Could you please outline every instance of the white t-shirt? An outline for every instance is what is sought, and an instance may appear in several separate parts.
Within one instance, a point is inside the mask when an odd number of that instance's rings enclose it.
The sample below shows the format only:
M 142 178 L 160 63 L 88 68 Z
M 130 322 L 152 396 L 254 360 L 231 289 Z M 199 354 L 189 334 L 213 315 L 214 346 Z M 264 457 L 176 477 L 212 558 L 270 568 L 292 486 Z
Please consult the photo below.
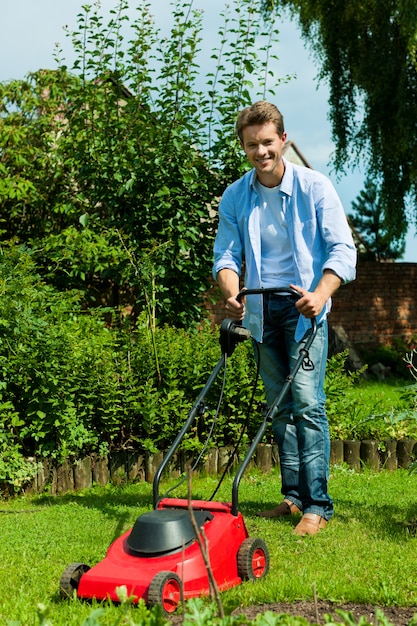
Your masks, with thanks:
M 283 204 L 279 186 L 272 188 L 265 187 L 257 180 L 255 184 L 259 199 L 260 215 L 261 249 L 261 279 L 262 287 L 286 287 L 297 282 L 294 270 L 294 261 L 290 238 L 288 234 L 288 227 L 283 210 Z

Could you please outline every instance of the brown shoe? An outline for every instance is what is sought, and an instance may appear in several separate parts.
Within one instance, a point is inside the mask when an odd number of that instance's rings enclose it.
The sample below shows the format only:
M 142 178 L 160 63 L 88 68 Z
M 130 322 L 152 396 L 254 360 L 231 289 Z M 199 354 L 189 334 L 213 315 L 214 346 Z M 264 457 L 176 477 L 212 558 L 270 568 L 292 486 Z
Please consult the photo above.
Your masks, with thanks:
M 291 501 L 285 498 L 282 502 L 273 509 L 256 514 L 260 517 L 270 518 L 274 518 L 291 515 L 297 514 L 301 514 L 301 510 Z
M 324 518 L 319 515 L 311 513 L 305 513 L 298 524 L 293 531 L 293 535 L 294 534 L 301 536 L 310 535 L 314 535 L 327 526 L 327 522 Z

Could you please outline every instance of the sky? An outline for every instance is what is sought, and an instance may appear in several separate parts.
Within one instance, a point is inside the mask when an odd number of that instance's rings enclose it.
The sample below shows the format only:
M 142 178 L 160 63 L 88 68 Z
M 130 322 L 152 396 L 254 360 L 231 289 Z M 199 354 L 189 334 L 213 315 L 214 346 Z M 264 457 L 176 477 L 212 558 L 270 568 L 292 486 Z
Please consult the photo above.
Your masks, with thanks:
M 321 171 L 331 179 L 337 190 L 347 213 L 352 211 L 351 204 L 358 196 L 363 186 L 364 177 L 360 170 L 360 164 L 351 172 L 339 179 L 332 171 L 331 156 L 334 151 L 329 120 L 328 89 L 325 84 L 317 85 L 318 67 L 302 40 L 297 25 L 284 17 L 279 24 L 279 40 L 273 49 L 280 59 L 274 63 L 275 76 L 296 75 L 289 83 L 278 86 L 275 98 L 269 97 L 283 113 L 288 139 L 293 140 L 314 169 Z M 28 73 L 42 68 L 55 69 L 54 53 L 57 45 L 63 50 L 65 58 L 69 63 L 73 58 L 72 44 L 63 29 L 67 25 L 71 31 L 77 27 L 77 16 L 85 4 L 94 4 L 93 0 L 2 0 L 2 18 L 0 22 L 0 82 L 23 78 Z M 218 45 L 218 29 L 221 23 L 220 15 L 227 5 L 233 6 L 233 0 L 193 0 L 193 8 L 203 10 L 203 43 L 202 65 L 207 64 L 207 68 L 203 69 L 204 75 L 209 69 L 211 50 Z M 168 33 L 171 23 L 172 8 L 170 0 L 147 0 L 161 33 Z M 406 252 L 402 261 L 417 263 L 417 240 L 415 227 L 410 227 L 406 244 Z M 118 0 L 101 0 L 101 11 L 106 21 L 110 10 L 116 7 Z M 133 9 L 144 0 L 129 0 L 129 5 Z

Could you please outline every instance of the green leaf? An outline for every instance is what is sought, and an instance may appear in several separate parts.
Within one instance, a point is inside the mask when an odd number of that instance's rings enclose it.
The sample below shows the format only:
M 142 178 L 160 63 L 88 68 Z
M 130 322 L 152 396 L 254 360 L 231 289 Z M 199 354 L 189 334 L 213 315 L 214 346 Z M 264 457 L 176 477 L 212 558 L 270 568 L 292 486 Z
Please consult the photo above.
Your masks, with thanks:
M 79 222 L 84 228 L 87 227 L 89 220 L 89 215 L 86 213 L 85 213 L 79 217 Z

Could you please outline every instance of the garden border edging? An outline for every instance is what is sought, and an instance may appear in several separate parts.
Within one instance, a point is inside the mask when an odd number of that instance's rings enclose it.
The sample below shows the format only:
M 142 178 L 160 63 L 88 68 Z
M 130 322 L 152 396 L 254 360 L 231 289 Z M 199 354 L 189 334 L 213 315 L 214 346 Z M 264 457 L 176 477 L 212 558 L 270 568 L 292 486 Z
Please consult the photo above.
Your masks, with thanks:
M 159 452 L 153 454 L 136 450 L 121 450 L 110 453 L 107 457 L 99 457 L 94 454 L 75 460 L 68 459 L 62 464 L 56 465 L 47 460 L 40 461 L 40 468 L 35 477 L 24 491 L 28 493 L 41 493 L 47 490 L 54 495 L 91 488 L 94 484 L 105 485 L 109 483 L 116 484 L 124 484 L 130 482 L 152 482 L 156 471 L 163 458 L 163 453 Z M 407 469 L 417 456 L 417 440 L 389 440 L 382 442 L 371 440 L 331 440 L 330 465 L 341 465 L 345 463 L 351 470 L 359 471 L 366 467 L 375 471 L 386 470 Z M 208 450 L 206 459 L 199 472 L 208 475 L 220 474 L 226 466 L 234 449 L 230 447 Z M 264 473 L 268 473 L 280 463 L 276 444 L 258 444 L 252 464 Z M 185 454 L 177 454 L 172 461 L 169 472 L 172 477 L 178 476 L 185 471 L 189 460 Z

